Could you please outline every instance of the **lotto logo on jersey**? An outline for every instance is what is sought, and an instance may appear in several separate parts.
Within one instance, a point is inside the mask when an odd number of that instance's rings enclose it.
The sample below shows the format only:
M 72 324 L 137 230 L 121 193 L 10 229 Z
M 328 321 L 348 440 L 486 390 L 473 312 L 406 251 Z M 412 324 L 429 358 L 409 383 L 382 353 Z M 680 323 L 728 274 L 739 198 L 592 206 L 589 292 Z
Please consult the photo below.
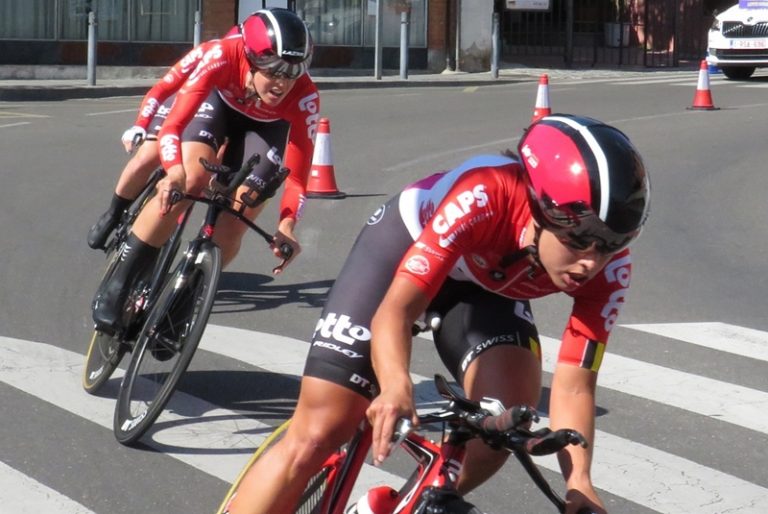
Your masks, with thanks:
M 147 103 L 142 110 L 141 115 L 142 117 L 147 118 L 151 117 L 157 110 L 159 106 L 158 100 L 154 98 L 150 98 Z
M 316 325 L 314 339 L 318 334 L 325 339 L 332 339 L 338 342 L 350 345 L 357 341 L 370 341 L 371 337 L 370 331 L 366 327 L 352 324 L 349 315 L 339 315 L 335 313 L 328 313 L 325 318 L 321 318 Z
M 308 113 L 305 120 L 307 127 L 307 135 L 313 142 L 315 139 L 319 117 L 319 105 L 318 101 L 319 97 L 318 93 L 313 93 L 299 100 L 298 105 L 300 111 Z
M 608 283 L 617 283 L 622 287 L 610 295 L 609 299 L 601 311 L 601 315 L 605 320 L 604 327 L 606 331 L 610 331 L 616 323 L 620 310 L 623 305 L 627 290 L 630 282 L 631 274 L 631 257 L 627 255 L 622 258 L 612 261 L 606 266 L 603 272 Z
M 177 152 L 179 137 L 172 135 L 166 135 L 161 138 L 160 143 L 160 151 L 163 162 L 167 162 L 171 163 L 176 161 L 177 157 Z

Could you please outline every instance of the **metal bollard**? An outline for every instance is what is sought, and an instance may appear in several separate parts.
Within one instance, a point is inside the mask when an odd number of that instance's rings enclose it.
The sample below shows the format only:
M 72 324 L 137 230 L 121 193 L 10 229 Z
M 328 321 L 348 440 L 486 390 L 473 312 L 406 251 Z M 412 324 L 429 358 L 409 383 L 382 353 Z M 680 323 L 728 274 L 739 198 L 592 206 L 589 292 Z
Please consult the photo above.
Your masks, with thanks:
M 499 41 L 500 37 L 500 17 L 498 12 L 494 12 L 492 16 L 492 47 L 491 70 L 492 78 L 497 79 L 499 75 L 500 43 Z
M 95 10 L 91 10 L 88 14 L 88 32 L 87 55 L 87 81 L 88 85 L 93 86 L 96 84 L 96 75 L 97 45 L 97 19 Z
M 405 10 L 401 12 L 400 51 L 400 79 L 408 79 L 408 57 L 409 35 L 409 23 L 410 10 Z
M 200 45 L 201 41 L 202 25 L 201 12 L 199 9 L 194 12 L 194 29 L 193 44 L 195 48 Z

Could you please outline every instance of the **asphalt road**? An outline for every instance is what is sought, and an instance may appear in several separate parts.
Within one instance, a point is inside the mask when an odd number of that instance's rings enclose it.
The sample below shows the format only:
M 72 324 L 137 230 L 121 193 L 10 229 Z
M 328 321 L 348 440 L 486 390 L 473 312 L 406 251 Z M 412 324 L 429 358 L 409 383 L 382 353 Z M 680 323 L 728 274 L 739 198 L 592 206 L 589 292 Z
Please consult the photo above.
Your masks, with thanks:
M 139 101 L 136 97 L 25 103 L 0 103 L 0 263 L 0 406 L 0 505 L 18 506 L 21 512 L 168 513 L 211 512 L 264 429 L 289 415 L 296 393 L 300 361 L 289 371 L 263 362 L 279 362 L 283 351 L 309 340 L 326 293 L 364 220 L 381 202 L 414 179 L 451 166 L 472 155 L 513 148 L 532 115 L 536 82 L 495 86 L 324 91 L 322 113 L 330 119 L 336 182 L 348 198 L 309 200 L 299 233 L 304 250 L 298 261 L 277 279 L 271 276 L 272 259 L 261 240 L 251 236 L 224 275 L 211 323 L 219 337 L 199 351 L 181 389 L 192 402 L 174 412 L 184 419 L 160 424 L 141 449 L 124 448 L 114 441 L 109 426 L 116 380 L 99 399 L 86 396 L 77 382 L 91 330 L 89 305 L 104 264 L 104 256 L 87 248 L 84 235 L 108 202 L 117 175 L 125 161 L 118 136 L 131 124 Z M 550 102 L 554 111 L 589 115 L 613 124 L 627 133 L 644 156 L 654 189 L 650 220 L 633 253 L 633 285 L 601 371 L 595 479 L 611 511 L 624 513 L 761 512 L 768 499 L 768 326 L 765 315 L 766 204 L 768 148 L 765 141 L 768 75 L 741 84 L 712 77 L 713 112 L 690 111 L 697 77 L 673 72 L 605 78 L 550 78 Z M 547 512 L 547 502 L 512 461 L 500 476 L 470 496 L 487 512 Z M 558 338 L 569 308 L 567 298 L 552 297 L 532 303 L 541 334 Z M 441 368 L 428 342 L 416 345 L 413 370 L 424 377 Z M 261 220 L 272 231 L 276 208 L 272 204 Z M 545 472 L 558 485 L 556 473 Z M 236 433 L 244 440 L 226 439 Z

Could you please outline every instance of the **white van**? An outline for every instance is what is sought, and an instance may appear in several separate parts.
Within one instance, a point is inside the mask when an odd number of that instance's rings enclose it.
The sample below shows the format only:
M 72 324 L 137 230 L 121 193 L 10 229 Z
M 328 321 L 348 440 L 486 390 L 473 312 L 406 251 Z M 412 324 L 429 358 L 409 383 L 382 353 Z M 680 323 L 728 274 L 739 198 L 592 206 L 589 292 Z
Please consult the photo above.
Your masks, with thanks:
M 752 75 L 757 67 L 768 67 L 768 8 L 744 8 L 737 4 L 717 15 L 708 33 L 708 53 L 706 59 L 709 64 L 719 67 L 728 79 L 747 79 Z M 758 5 L 767 6 L 768 2 L 742 0 L 741 5 Z

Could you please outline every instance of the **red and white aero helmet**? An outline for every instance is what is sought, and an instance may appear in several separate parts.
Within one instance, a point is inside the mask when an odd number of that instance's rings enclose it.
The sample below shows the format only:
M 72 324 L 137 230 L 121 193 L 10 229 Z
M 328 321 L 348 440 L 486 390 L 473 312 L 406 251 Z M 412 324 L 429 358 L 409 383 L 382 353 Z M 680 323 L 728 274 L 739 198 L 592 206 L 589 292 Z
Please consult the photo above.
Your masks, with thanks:
M 243 21 L 240 25 L 240 32 L 243 38 L 245 49 L 245 54 L 252 68 L 264 70 L 276 75 L 281 75 L 292 79 L 296 79 L 305 73 L 310 65 L 313 49 L 313 43 L 307 26 L 297 14 L 287 9 L 279 8 L 273 8 L 256 11 Z
M 609 254 L 621 250 L 639 235 L 648 216 L 650 197 L 650 183 L 641 157 L 626 135 L 617 129 L 591 118 L 562 114 L 554 114 L 539 120 L 529 127 L 519 143 L 518 150 L 526 171 L 530 205 L 535 220 L 543 228 L 552 232 L 572 248 L 585 249 L 594 244 L 599 251 Z

